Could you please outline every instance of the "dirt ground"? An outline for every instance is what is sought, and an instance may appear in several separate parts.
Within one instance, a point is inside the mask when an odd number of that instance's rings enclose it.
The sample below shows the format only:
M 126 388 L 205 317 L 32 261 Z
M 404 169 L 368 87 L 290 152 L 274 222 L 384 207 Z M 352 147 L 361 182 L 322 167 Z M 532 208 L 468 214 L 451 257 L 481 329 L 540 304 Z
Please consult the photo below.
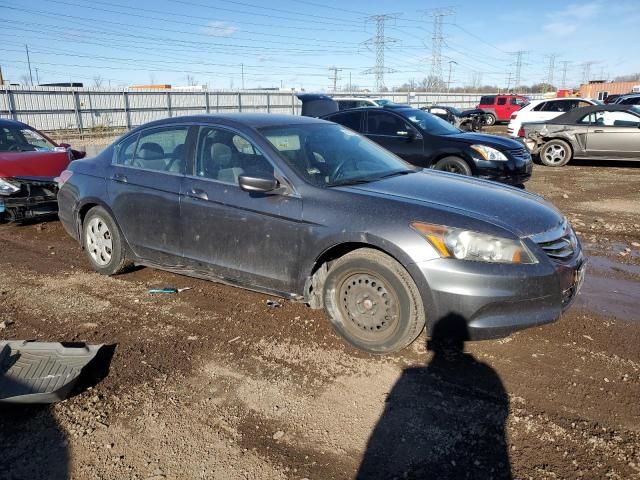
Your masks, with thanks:
M 544 195 L 571 218 L 591 259 L 585 287 L 573 307 L 556 324 L 523 331 L 502 340 L 466 343 L 463 350 L 432 351 L 424 336 L 400 354 L 383 357 L 369 356 L 346 345 L 333 332 L 323 313 L 283 300 L 281 308 L 269 308 L 266 295 L 144 268 L 111 279 L 91 272 L 82 251 L 55 221 L 24 226 L 0 225 L 0 323 L 0 339 L 32 339 L 42 341 L 82 341 L 111 345 L 91 372 L 95 381 L 81 386 L 79 394 L 52 407 L 0 409 L 0 479 L 172 479 L 523 478 L 640 478 L 640 165 L 582 162 L 559 169 L 537 166 L 527 189 Z M 148 287 L 192 287 L 176 295 L 149 295 Z

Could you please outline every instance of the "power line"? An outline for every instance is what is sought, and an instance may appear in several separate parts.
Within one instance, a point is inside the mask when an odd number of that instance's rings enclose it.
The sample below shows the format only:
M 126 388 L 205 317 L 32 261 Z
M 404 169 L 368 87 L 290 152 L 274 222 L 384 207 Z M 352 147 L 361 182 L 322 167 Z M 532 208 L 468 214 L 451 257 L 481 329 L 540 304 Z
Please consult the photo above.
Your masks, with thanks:
M 376 89 L 379 92 L 383 90 L 385 86 L 384 79 L 384 73 L 392 73 L 393 70 L 385 67 L 385 50 L 388 44 L 397 42 L 397 40 L 385 36 L 385 23 L 390 20 L 397 18 L 400 14 L 382 14 L 368 17 L 368 21 L 376 23 L 376 35 L 365 42 L 369 46 L 374 45 L 376 56 L 376 62 L 375 66 L 364 71 L 365 74 L 374 74 Z
M 329 66 L 329 71 L 333 73 L 332 74 L 329 78 L 332 82 L 332 91 L 335 92 L 337 91 L 338 71 L 339 72 L 343 70 L 334 66 L 330 67 Z
M 598 62 L 592 61 L 582 62 L 581 66 L 583 70 L 582 69 L 582 74 L 583 84 L 588 84 L 591 78 L 591 67 Z
M 443 21 L 444 17 L 452 15 L 455 13 L 455 9 L 448 7 L 443 8 L 439 8 L 428 11 L 428 15 L 433 18 L 432 50 L 431 53 L 431 69 L 430 74 L 433 80 L 439 84 L 442 84 L 443 73 L 442 68 L 442 46 L 444 41 L 443 32 Z
M 516 56 L 515 64 L 511 65 L 515 67 L 514 82 L 514 89 L 516 89 L 520 86 L 521 78 L 522 68 L 525 64 L 523 61 L 524 56 L 528 54 L 528 51 L 520 50 L 511 54 Z
M 547 86 L 553 86 L 555 67 L 556 54 L 550 54 L 548 55 L 549 63 L 547 69 L 547 73 L 546 82 Z M 545 85 L 544 89 L 548 88 Z

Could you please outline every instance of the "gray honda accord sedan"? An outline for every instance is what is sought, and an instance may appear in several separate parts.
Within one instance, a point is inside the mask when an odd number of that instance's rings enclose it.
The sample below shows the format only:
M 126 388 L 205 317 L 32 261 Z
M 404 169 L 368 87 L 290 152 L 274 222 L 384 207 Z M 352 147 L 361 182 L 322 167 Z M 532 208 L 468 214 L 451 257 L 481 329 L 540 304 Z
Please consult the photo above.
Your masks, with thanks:
M 227 283 L 307 303 L 311 308 L 324 308 L 337 332 L 354 346 L 373 353 L 395 352 L 411 343 L 425 327 L 429 334 L 436 323 L 464 317 L 470 339 L 496 338 L 527 327 L 556 321 L 572 301 L 581 285 L 585 264 L 580 244 L 567 220 L 541 197 L 513 188 L 472 178 L 413 167 L 376 144 L 343 126 L 314 118 L 261 114 L 231 114 L 179 117 L 152 122 L 132 130 L 94 158 L 72 162 L 59 178 L 59 214 L 67 232 L 79 241 L 95 271 L 113 276 L 134 263 Z

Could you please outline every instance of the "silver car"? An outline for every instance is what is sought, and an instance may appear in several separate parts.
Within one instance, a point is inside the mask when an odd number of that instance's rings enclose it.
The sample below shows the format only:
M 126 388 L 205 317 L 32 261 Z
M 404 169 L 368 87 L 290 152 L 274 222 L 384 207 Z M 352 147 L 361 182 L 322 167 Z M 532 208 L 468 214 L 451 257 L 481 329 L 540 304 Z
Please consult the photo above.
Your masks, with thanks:
M 94 158 L 75 162 L 60 176 L 59 215 L 66 230 L 82 245 L 94 270 L 113 276 L 135 263 L 266 292 L 325 309 L 336 331 L 352 344 L 372 353 L 387 353 L 406 347 L 426 328 L 430 334 L 437 324 L 454 325 L 463 317 L 470 339 L 504 336 L 516 330 L 557 320 L 574 298 L 581 284 L 584 260 L 580 244 L 567 220 L 543 198 L 521 190 L 473 178 L 416 168 L 366 138 L 340 125 L 315 118 L 260 114 L 220 114 L 170 118 L 143 125 L 126 134 Z

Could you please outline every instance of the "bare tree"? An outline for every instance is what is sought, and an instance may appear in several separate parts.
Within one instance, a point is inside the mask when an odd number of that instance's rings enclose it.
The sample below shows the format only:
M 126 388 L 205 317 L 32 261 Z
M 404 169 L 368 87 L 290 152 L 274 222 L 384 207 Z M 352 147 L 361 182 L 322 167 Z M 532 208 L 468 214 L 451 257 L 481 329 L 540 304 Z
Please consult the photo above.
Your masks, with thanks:
M 94 88 L 102 88 L 104 83 L 104 79 L 99 75 L 95 75 L 93 78 L 93 84 Z

